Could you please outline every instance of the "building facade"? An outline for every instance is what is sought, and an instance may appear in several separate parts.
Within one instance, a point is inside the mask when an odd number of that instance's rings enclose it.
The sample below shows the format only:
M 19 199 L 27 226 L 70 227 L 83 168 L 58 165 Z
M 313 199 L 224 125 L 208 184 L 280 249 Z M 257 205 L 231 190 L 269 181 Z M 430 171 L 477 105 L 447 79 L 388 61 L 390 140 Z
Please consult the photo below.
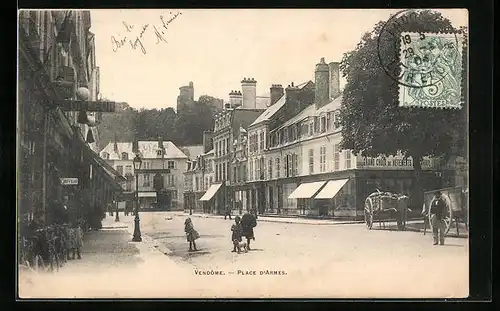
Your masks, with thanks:
M 195 159 L 188 161 L 184 179 L 185 184 L 184 191 L 184 198 L 185 204 L 184 208 L 186 212 L 211 212 L 213 209 L 213 201 L 204 201 L 200 200 L 206 192 L 212 185 L 214 182 L 214 170 L 213 159 L 214 153 L 212 149 L 210 151 L 196 157 Z
M 133 195 L 137 191 L 140 209 L 182 210 L 184 206 L 184 173 L 186 169 L 188 157 L 170 141 L 164 141 L 160 138 L 156 141 L 116 142 L 110 143 L 100 152 L 100 156 L 127 179 L 124 189 Z M 141 169 L 137 171 L 134 170 L 133 160 L 138 153 L 142 161 Z M 138 189 L 136 189 L 135 178 L 136 172 L 138 176 Z
M 339 85 L 339 63 L 326 64 L 322 58 L 316 66 L 314 87 L 305 95 L 292 106 L 298 108 L 294 110 L 287 109 L 287 101 L 293 103 L 295 98 L 301 97 L 296 87 L 287 87 L 285 95 L 277 99 L 283 92 L 279 91 L 279 85 L 274 85 L 271 89 L 271 106 L 249 127 L 249 162 L 248 166 L 249 182 L 255 185 L 251 196 L 260 213 L 274 213 L 286 215 L 300 215 L 329 216 L 357 218 L 364 215 L 364 199 L 376 189 L 410 195 L 414 186 L 414 176 L 412 159 L 401 154 L 369 158 L 354 154 L 349 150 L 340 150 L 341 134 L 339 116 L 342 98 Z M 451 184 L 454 175 L 450 165 L 442 165 L 439 160 L 426 157 L 422 161 L 422 177 L 426 190 L 445 187 Z
M 95 151 L 98 134 L 94 125 L 100 120 L 101 112 L 71 111 L 63 104 L 77 100 L 96 101 L 99 93 L 99 69 L 95 63 L 94 36 L 90 30 L 91 22 L 89 11 L 21 10 L 19 14 L 18 101 L 18 136 L 19 194 L 18 199 L 19 215 L 31 219 L 36 218 L 40 224 L 49 224 L 56 221 L 56 210 L 65 199 L 74 218 L 81 218 L 98 228 L 106 206 L 121 189 L 118 182 L 122 177 L 105 163 L 101 162 Z
M 215 115 L 214 126 L 214 130 L 212 136 L 214 155 L 214 182 L 218 185 L 217 191 L 209 189 L 210 193 L 204 199 L 210 196 L 210 200 L 214 200 L 215 210 L 216 213 L 222 213 L 228 208 L 235 209 L 235 202 L 242 202 L 242 187 L 248 186 L 240 180 L 244 175 L 246 179 L 245 173 L 237 173 L 246 166 L 246 155 L 244 162 L 241 158 L 242 154 L 241 147 L 247 144 L 246 137 L 246 129 L 265 109 L 256 108 L 256 87 L 257 81 L 252 78 L 244 78 L 241 82 L 242 91 L 231 91 L 229 95 L 229 102 L 225 106 L 226 108 L 221 112 Z M 240 159 L 236 160 L 237 154 Z

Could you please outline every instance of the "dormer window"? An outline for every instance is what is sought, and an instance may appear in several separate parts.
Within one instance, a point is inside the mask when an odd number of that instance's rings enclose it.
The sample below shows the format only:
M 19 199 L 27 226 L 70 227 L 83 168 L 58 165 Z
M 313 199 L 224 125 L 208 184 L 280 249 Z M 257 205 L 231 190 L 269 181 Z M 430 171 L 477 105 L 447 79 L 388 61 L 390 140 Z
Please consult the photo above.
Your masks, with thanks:
M 128 160 L 128 153 L 124 152 L 121 154 L 121 159 L 124 160 Z
M 160 150 L 157 150 L 157 156 L 160 156 L 160 158 L 163 154 L 163 150 L 162 149 L 158 149 Z
M 108 160 L 109 160 L 109 153 L 105 152 L 104 151 L 101 155 L 103 159 Z

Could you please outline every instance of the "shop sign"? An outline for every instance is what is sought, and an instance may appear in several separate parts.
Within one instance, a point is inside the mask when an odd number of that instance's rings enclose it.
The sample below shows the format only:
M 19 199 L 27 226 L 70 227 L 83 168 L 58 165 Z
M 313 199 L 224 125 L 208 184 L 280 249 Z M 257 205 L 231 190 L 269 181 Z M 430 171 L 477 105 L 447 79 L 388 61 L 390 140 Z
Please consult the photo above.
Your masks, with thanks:
M 62 185 L 78 185 L 78 178 L 60 178 L 61 184 Z

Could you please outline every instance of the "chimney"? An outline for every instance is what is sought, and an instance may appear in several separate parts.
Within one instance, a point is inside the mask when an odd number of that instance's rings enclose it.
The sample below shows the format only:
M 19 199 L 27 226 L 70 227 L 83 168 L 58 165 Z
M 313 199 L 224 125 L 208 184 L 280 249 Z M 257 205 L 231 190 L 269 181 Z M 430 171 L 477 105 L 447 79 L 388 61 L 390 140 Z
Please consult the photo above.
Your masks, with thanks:
M 164 149 L 163 142 L 163 140 L 161 136 L 159 136 L 158 139 L 158 148 L 160 149 Z
M 118 154 L 119 150 L 118 149 L 117 140 L 117 136 L 115 132 L 114 139 L 114 152 Z
M 257 81 L 256 81 L 252 78 L 244 78 L 241 82 L 243 102 L 242 105 L 243 108 L 256 108 L 256 85 Z
M 134 154 L 138 154 L 139 152 L 139 144 L 137 139 L 134 139 L 134 140 L 132 144 L 132 151 Z
M 277 102 L 284 94 L 284 90 L 281 84 L 273 84 L 270 89 L 270 106 L 271 106 Z
M 329 66 L 325 63 L 325 59 L 321 58 L 320 62 L 316 65 L 315 74 L 315 98 L 316 108 L 318 109 L 327 104 L 330 98 L 329 93 L 330 88 L 329 79 Z
M 212 141 L 213 136 L 213 132 L 211 131 L 204 131 L 203 134 L 203 138 L 204 154 L 212 149 L 213 149 L 213 139 Z
M 330 97 L 332 100 L 339 96 L 340 94 L 340 82 L 339 69 L 340 63 L 338 62 L 331 62 L 330 64 L 329 62 L 330 82 Z
M 299 93 L 299 89 L 293 85 L 293 83 L 290 84 L 292 85 L 288 85 L 285 91 L 286 91 L 286 104 L 289 108 L 288 109 L 291 113 L 290 117 L 292 117 L 298 113 L 301 109 L 300 110 Z

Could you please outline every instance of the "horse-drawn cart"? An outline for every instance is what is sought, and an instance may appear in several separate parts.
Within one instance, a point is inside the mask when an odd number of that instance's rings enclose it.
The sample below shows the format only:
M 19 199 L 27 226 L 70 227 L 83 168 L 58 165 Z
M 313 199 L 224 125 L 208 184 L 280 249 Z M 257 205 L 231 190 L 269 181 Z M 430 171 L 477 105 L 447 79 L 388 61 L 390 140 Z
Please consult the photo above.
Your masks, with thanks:
M 378 190 L 368 196 L 365 201 L 365 222 L 368 229 L 372 229 L 373 223 L 375 217 L 378 219 L 380 228 L 383 221 L 385 229 L 385 223 L 388 219 L 386 218 L 382 219 L 382 214 L 389 214 L 391 219 L 396 219 L 398 228 L 400 230 L 405 230 L 406 228 L 409 200 L 409 196 L 387 192 L 382 192 Z
M 455 223 L 457 236 L 459 236 L 459 223 L 465 223 L 465 228 L 468 232 L 468 204 L 467 199 L 468 199 L 466 191 L 461 187 L 449 187 L 451 188 L 438 189 L 424 193 L 424 204 L 422 213 L 425 217 L 424 222 L 425 225 L 424 230 L 425 235 L 428 227 L 432 230 L 431 214 L 429 213 L 430 205 L 434 197 L 436 191 L 440 191 L 446 203 L 446 210 L 443 219 L 446 228 L 445 233 L 446 235 L 450 231 L 453 220 Z

